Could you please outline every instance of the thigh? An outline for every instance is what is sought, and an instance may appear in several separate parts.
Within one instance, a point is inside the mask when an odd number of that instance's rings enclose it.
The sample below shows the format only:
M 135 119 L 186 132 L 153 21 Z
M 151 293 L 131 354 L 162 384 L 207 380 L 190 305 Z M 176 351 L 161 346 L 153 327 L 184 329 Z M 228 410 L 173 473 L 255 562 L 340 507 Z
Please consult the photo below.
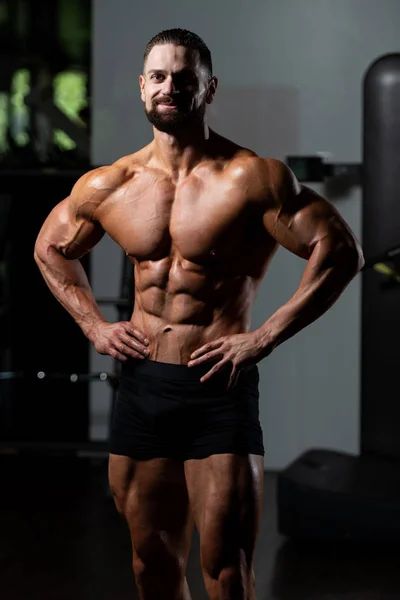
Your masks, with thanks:
M 124 456 L 110 455 L 109 464 L 109 480 L 118 510 L 125 518 L 129 526 L 132 543 L 134 564 L 140 571 L 140 566 L 161 565 L 180 568 L 186 565 L 193 529 L 193 521 L 190 510 L 187 490 L 182 462 L 163 458 L 144 461 L 137 461 Z
M 264 467 L 262 456 L 250 455 L 218 454 L 199 460 L 190 460 L 185 462 L 185 472 L 191 506 L 200 537 L 202 567 L 207 575 L 215 576 L 220 569 L 237 565 L 243 555 L 248 569 L 252 570 L 253 558 L 261 517 Z

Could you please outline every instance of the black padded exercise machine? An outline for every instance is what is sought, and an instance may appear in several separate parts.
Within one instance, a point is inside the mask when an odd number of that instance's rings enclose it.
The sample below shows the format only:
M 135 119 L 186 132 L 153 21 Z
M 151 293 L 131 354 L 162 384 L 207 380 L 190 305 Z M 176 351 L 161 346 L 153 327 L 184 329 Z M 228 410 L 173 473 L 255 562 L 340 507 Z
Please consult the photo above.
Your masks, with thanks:
M 400 405 L 399 382 L 400 310 L 400 188 L 399 184 L 400 164 L 400 54 L 390 54 L 379 58 L 367 70 L 363 83 L 363 165 L 326 165 L 322 157 L 292 157 L 287 161 L 304 181 L 320 181 L 337 176 L 359 176 L 363 190 L 363 246 L 366 262 L 362 276 L 361 451 L 359 457 L 322 448 L 312 448 L 304 453 L 279 474 L 277 485 L 278 528 L 281 534 L 297 539 L 396 541 L 400 541 Z

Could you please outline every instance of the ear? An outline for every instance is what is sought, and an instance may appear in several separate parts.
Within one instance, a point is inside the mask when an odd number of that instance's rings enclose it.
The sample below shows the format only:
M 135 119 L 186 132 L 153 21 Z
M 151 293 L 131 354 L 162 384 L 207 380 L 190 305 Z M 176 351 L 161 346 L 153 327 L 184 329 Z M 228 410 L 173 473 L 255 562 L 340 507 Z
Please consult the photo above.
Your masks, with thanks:
M 211 104 L 213 101 L 218 85 L 218 80 L 217 78 L 213 76 L 210 81 L 206 97 L 206 100 L 207 104 Z
M 140 75 L 139 79 L 139 83 L 141 92 L 141 98 L 144 103 L 145 101 L 145 79 L 143 75 Z

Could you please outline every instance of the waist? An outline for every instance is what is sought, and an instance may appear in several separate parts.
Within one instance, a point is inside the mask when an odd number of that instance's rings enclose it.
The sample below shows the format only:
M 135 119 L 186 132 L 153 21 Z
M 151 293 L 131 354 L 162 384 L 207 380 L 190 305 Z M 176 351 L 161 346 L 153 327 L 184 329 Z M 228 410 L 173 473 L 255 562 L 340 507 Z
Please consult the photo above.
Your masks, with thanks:
M 187 365 L 193 352 L 206 344 L 222 337 L 247 332 L 251 321 L 241 315 L 231 315 L 217 318 L 215 322 L 200 325 L 195 323 L 179 323 L 152 315 L 139 310 L 137 306 L 131 318 L 132 324 L 145 334 L 149 341 L 150 360 L 155 362 L 178 365 L 178 366 Z
M 130 360 L 122 364 L 122 376 L 128 378 L 143 375 L 151 377 L 187 382 L 198 382 L 202 376 L 209 372 L 214 363 L 206 363 L 192 367 L 182 364 L 176 364 L 156 361 L 148 359 L 143 360 L 139 359 L 137 360 Z M 228 364 L 209 381 L 224 382 L 228 380 L 231 372 L 231 365 Z M 258 369 L 256 365 L 250 367 L 246 367 L 242 370 L 242 374 L 251 373 L 258 375 Z

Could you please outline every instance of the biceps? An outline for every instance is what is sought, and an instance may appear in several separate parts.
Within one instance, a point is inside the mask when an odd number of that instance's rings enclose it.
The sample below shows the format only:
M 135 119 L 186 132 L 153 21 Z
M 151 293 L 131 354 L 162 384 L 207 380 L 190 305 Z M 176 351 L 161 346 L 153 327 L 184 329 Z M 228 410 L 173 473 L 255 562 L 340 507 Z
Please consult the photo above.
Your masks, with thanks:
M 104 231 L 100 225 L 94 222 L 81 218 L 75 218 L 71 212 L 71 208 L 67 198 L 55 207 L 51 212 L 44 223 L 37 239 L 36 246 L 36 252 L 45 252 L 50 248 L 56 249 L 61 254 L 70 259 L 77 259 L 82 257 L 98 243 L 104 234 Z
M 57 249 L 67 258 L 72 259 L 77 259 L 82 257 L 96 245 L 104 235 L 104 230 L 99 225 L 83 220 L 71 227 L 66 231 L 59 242 Z
M 327 237 L 335 243 L 348 242 L 352 237 L 350 229 L 337 211 L 331 204 L 309 188 L 303 187 L 300 193 L 282 205 L 279 211 L 264 216 L 264 225 L 277 242 L 290 251 L 303 258 L 308 259 L 316 244 Z

